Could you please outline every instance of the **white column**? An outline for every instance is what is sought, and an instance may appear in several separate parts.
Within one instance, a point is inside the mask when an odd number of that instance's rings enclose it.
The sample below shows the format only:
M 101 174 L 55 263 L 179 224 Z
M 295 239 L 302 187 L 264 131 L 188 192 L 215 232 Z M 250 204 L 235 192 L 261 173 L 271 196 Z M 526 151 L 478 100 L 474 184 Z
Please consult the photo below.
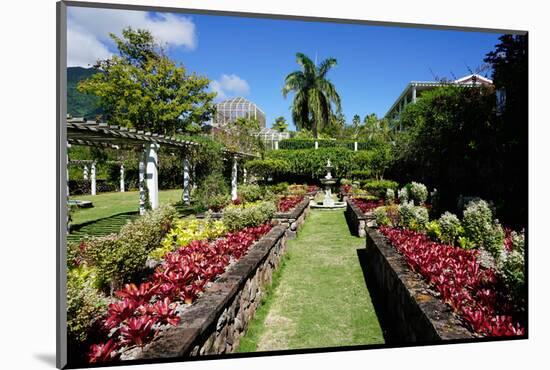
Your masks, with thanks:
M 89 170 L 87 165 L 84 165 L 83 172 L 83 178 L 84 180 L 88 180 L 89 178 Z
M 124 170 L 124 164 L 122 163 L 120 167 L 120 192 L 125 192 L 125 186 L 124 179 L 125 175 Z
M 278 141 L 274 141 L 274 149 L 277 150 L 279 149 Z
M 355 141 L 354 144 L 354 151 L 358 151 L 358 142 Z
M 315 141 L 315 149 L 318 149 L 318 141 Z
M 416 86 L 413 86 L 412 93 L 412 103 L 416 103 L 417 98 L 416 94 L 417 96 L 416 91 Z
M 91 195 L 96 195 L 96 163 L 94 160 L 91 165 Z
M 196 173 L 196 164 L 194 164 L 190 167 L 192 167 L 192 174 L 191 178 L 192 188 L 195 189 L 197 188 L 197 183 L 196 178 L 197 180 Z
M 146 146 L 146 181 L 149 194 L 149 198 L 151 209 L 155 209 L 159 207 L 158 180 L 158 151 L 159 147 L 160 147 L 158 143 L 151 143 Z
M 144 214 L 146 210 L 145 204 L 146 200 L 145 185 L 145 158 L 146 154 L 145 150 L 140 153 L 139 158 L 139 211 L 140 215 Z
M 238 196 L 237 189 L 237 157 L 235 156 L 234 155 L 233 159 L 231 177 L 231 198 L 232 200 L 236 200 Z
M 186 157 L 183 160 L 183 198 L 184 204 L 189 205 L 190 203 L 190 166 L 189 161 Z
M 247 182 L 247 171 L 245 166 L 244 165 L 243 163 L 243 183 L 246 184 Z

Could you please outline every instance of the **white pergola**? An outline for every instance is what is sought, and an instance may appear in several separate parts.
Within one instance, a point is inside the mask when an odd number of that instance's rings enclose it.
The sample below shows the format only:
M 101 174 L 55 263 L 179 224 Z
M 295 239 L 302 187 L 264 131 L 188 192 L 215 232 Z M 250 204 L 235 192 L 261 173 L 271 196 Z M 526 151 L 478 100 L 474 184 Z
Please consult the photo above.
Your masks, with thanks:
M 189 153 L 193 147 L 198 148 L 201 144 L 192 141 L 184 140 L 174 137 L 111 125 L 74 119 L 67 122 L 67 145 L 83 145 L 119 149 L 140 149 L 139 164 L 139 210 L 142 215 L 146 209 L 146 190 L 148 190 L 150 206 L 153 210 L 159 206 L 158 193 L 158 152 L 161 146 L 169 148 L 182 156 L 183 166 L 183 199 L 186 204 L 190 203 L 191 178 L 190 173 L 192 167 Z M 232 160 L 231 187 L 232 200 L 237 198 L 238 159 L 256 157 L 248 153 L 230 151 L 223 149 L 224 153 Z M 95 179 L 95 162 L 91 161 L 92 168 L 91 178 Z M 95 188 L 93 181 L 92 186 L 92 194 L 95 195 Z M 121 165 L 121 179 L 123 178 L 124 169 Z M 121 180 L 121 190 L 124 188 Z M 67 156 L 67 165 L 70 163 Z

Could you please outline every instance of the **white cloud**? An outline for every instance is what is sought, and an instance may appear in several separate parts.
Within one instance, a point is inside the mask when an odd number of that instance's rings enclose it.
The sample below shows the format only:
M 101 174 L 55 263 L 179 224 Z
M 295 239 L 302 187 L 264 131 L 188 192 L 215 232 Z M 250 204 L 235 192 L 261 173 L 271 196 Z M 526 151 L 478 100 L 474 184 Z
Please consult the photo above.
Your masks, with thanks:
M 74 29 L 68 29 L 67 34 L 67 44 L 71 46 L 68 48 L 67 61 L 68 67 L 78 66 L 87 67 L 92 66 L 99 59 L 108 59 L 112 54 L 104 44 L 99 41 L 93 36 L 89 34 L 86 34 Z
M 217 93 L 217 98 L 224 99 L 231 95 L 231 96 L 242 95 L 246 95 L 249 93 L 250 89 L 249 85 L 247 81 L 234 74 L 226 75 L 228 74 L 223 74 L 219 80 L 215 80 L 211 81 L 210 86 L 213 91 Z
M 120 35 L 122 30 L 127 27 L 150 30 L 154 37 L 160 42 L 168 46 L 180 46 L 192 50 L 197 47 L 197 38 L 195 25 L 190 18 L 172 14 L 150 13 L 141 11 L 69 7 L 68 14 L 68 27 L 67 54 L 69 66 L 84 66 L 95 63 L 95 61 L 113 55 L 108 49 L 114 49 L 109 33 Z

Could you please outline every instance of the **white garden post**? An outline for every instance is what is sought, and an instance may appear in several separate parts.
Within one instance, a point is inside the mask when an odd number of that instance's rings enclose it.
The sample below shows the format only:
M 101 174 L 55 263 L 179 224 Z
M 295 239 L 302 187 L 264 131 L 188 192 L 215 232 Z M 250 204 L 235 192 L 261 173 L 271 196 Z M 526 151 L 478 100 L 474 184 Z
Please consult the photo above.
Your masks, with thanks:
M 144 214 L 146 210 L 145 204 L 146 198 L 144 182 L 145 184 L 145 159 L 146 153 L 144 150 L 139 156 L 139 210 L 140 216 Z
M 317 151 L 318 147 L 318 141 L 315 141 L 315 148 Z
M 96 195 L 96 163 L 94 160 L 91 165 L 91 195 Z
M 238 196 L 237 190 L 237 158 L 238 157 L 234 156 L 233 159 L 231 177 L 231 198 L 232 200 L 236 200 Z
M 89 170 L 87 165 L 84 165 L 83 172 L 83 178 L 84 180 L 88 180 L 89 178 Z
M 125 175 L 124 170 L 124 164 L 121 164 L 120 169 L 120 192 L 125 192 L 125 186 L 124 179 Z
M 183 160 L 183 198 L 184 204 L 189 205 L 190 203 L 190 168 L 189 161 L 186 157 Z
M 245 166 L 244 165 L 243 163 L 243 183 L 246 184 L 247 182 L 247 171 Z
M 151 209 L 156 209 L 159 205 L 158 182 L 158 151 L 159 147 L 160 147 L 158 143 L 151 143 L 146 146 L 146 182 L 149 194 L 149 198 Z
M 354 144 L 354 150 L 355 152 L 358 151 L 358 142 L 355 141 Z

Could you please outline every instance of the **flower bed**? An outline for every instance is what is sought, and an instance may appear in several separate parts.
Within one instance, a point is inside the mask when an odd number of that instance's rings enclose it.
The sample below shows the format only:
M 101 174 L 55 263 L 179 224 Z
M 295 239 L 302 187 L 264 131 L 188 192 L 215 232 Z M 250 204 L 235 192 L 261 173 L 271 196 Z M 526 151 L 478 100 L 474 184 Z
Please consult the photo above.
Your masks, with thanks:
M 434 242 L 422 233 L 395 228 L 381 227 L 380 231 L 400 253 L 404 256 L 409 267 L 422 275 L 431 286 L 435 288 L 444 302 L 450 306 L 457 315 L 475 332 L 481 335 L 495 337 L 524 335 L 526 329 L 514 318 L 512 306 L 499 291 L 497 278 L 494 270 L 481 268 L 477 259 L 477 250 L 467 250 Z
M 380 199 L 373 200 L 369 200 L 362 198 L 351 198 L 351 201 L 365 214 L 369 213 L 370 212 L 379 207 L 384 205 L 384 201 Z
M 118 359 L 123 350 L 133 346 L 142 347 L 165 328 L 179 324 L 178 308 L 182 303 L 191 304 L 203 290 L 206 284 L 224 272 L 231 260 L 238 260 L 259 239 L 271 229 L 271 225 L 267 224 L 258 227 L 247 228 L 235 233 L 229 233 L 223 238 L 210 242 L 204 240 L 191 242 L 188 246 L 166 255 L 163 262 L 156 270 L 150 281 L 143 282 L 138 286 L 129 283 L 122 289 L 116 292 L 117 300 L 109 305 L 108 312 L 102 323 L 107 339 L 105 343 L 91 345 L 89 356 L 89 363 L 105 362 Z
M 289 211 L 295 207 L 301 202 L 304 200 L 304 196 L 287 196 L 280 198 L 277 203 L 277 211 L 285 213 Z

